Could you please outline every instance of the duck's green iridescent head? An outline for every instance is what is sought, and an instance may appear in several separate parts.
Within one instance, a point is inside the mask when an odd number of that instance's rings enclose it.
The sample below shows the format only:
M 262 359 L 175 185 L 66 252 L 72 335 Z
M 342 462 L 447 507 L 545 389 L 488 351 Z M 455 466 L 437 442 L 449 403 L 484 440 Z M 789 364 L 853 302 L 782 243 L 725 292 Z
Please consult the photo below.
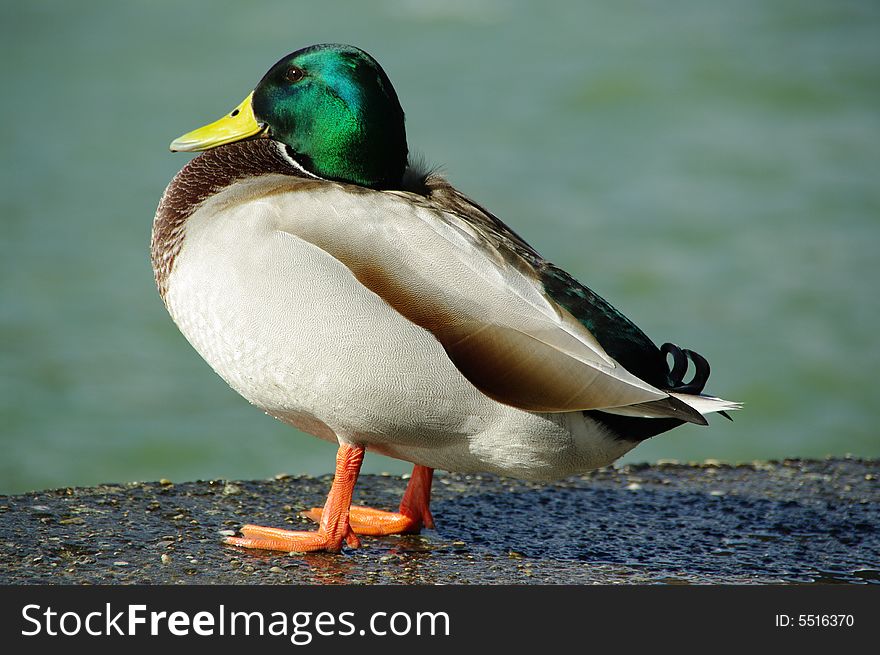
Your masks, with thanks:
M 391 188 L 400 184 L 407 162 L 407 148 L 403 112 L 394 89 L 382 68 L 369 54 L 353 46 L 334 44 L 323 44 L 302 49 L 283 58 L 269 70 L 251 94 L 233 111 L 216 122 L 180 137 L 170 144 L 174 151 L 204 150 L 243 139 L 267 137 L 285 144 L 290 155 L 309 171 L 323 178 L 338 180 L 375 188 Z

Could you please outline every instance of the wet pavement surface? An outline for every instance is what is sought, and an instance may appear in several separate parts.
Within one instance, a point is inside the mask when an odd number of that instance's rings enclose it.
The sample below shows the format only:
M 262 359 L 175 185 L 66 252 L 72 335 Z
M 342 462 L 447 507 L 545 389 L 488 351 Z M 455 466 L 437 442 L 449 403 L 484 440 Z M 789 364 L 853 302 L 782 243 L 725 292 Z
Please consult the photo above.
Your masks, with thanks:
M 848 583 L 880 585 L 880 461 L 849 459 L 791 460 L 732 466 L 714 463 L 641 465 L 604 469 L 554 484 L 534 484 L 485 475 L 436 474 L 432 510 L 438 527 L 418 535 L 363 538 L 363 548 L 340 553 L 295 555 L 243 550 L 223 545 L 220 540 L 246 522 L 308 530 L 313 525 L 297 512 L 324 503 L 331 477 L 279 477 L 265 481 L 217 481 L 136 483 L 43 491 L 0 498 L 0 584 L 738 584 Z M 396 510 L 407 481 L 395 476 L 362 476 L 355 491 L 355 503 Z

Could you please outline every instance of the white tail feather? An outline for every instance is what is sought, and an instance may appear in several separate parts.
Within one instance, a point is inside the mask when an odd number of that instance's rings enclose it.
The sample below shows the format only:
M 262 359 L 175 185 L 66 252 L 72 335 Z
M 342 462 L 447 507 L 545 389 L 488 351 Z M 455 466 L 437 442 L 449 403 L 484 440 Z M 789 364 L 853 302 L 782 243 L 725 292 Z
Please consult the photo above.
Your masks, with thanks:
M 669 392 L 669 395 L 683 402 L 703 415 L 716 412 L 727 411 L 732 411 L 741 409 L 743 405 L 739 402 L 729 401 L 716 397 L 704 395 L 698 395 Z
M 700 414 L 704 415 L 716 412 L 737 410 L 742 408 L 742 403 L 724 400 L 720 398 L 704 395 L 700 395 L 666 392 L 671 396 L 684 403 Z M 672 416 L 667 409 L 653 407 L 650 403 L 646 404 L 639 404 L 601 409 L 604 413 L 641 418 L 668 418 Z

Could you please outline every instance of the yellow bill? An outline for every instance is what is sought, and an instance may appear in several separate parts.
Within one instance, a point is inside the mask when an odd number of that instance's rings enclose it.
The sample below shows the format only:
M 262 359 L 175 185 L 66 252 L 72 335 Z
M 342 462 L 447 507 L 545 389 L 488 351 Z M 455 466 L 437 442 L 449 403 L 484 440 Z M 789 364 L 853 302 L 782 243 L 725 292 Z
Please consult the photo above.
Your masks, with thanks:
M 225 144 L 235 142 L 260 133 L 266 128 L 265 124 L 258 123 L 253 113 L 252 102 L 253 91 L 240 105 L 227 115 L 212 123 L 183 135 L 174 140 L 170 145 L 170 150 L 188 152 L 207 150 Z

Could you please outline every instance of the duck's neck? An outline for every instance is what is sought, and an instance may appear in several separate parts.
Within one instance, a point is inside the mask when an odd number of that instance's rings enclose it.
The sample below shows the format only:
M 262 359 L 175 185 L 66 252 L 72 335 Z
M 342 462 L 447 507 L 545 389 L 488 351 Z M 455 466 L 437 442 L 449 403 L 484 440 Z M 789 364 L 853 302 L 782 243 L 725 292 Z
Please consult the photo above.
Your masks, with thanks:
M 344 182 L 379 190 L 400 188 L 407 162 L 405 151 L 402 157 L 391 148 L 382 145 L 375 147 L 365 147 L 361 143 L 345 147 L 343 155 L 337 151 L 310 156 L 289 148 L 288 153 L 302 168 L 320 178 Z
M 367 130 L 357 120 L 345 121 L 328 126 L 317 124 L 307 129 L 297 129 L 297 138 L 286 138 L 288 154 L 307 171 L 321 178 L 345 182 L 376 189 L 398 188 L 403 178 L 408 156 L 405 133 L 401 122 L 374 118 Z

